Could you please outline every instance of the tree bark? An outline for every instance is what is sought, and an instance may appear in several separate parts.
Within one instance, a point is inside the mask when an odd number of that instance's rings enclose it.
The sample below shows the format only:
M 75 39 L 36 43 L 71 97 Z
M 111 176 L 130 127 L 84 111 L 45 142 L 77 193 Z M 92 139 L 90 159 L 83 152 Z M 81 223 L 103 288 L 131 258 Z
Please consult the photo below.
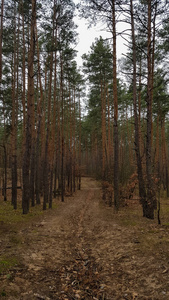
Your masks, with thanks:
M 1 88 L 2 80 L 2 49 L 3 33 L 3 22 L 4 6 L 4 0 L 1 0 L 1 21 L 0 36 L 0 86 Z M 2 89 L 1 90 L 2 92 Z
M 106 175 L 106 155 L 105 151 L 106 139 L 106 134 L 105 117 L 105 108 L 106 110 L 105 103 L 105 84 L 102 79 L 101 82 L 101 122 L 102 126 L 101 124 L 102 134 L 102 179 L 104 182 Z
M 4 0 L 2 0 L 1 3 L 1 20 L 0 25 L 1 23 L 0 32 L 0 93 L 3 99 L 3 106 L 4 124 L 4 139 L 3 143 L 4 155 L 4 174 L 3 183 L 3 187 L 2 192 L 3 190 L 4 201 L 7 201 L 6 186 L 7 188 L 7 154 L 5 137 L 6 133 L 6 129 L 5 112 L 5 106 L 3 94 L 2 85 L 2 51 L 3 33 L 3 24 L 4 6 Z
M 80 98 L 80 94 L 79 97 L 79 158 L 78 173 L 78 179 L 79 177 L 78 185 L 78 189 L 81 190 L 81 109 Z
M 132 37 L 133 57 L 133 99 L 134 113 L 134 117 L 135 137 L 135 149 L 137 164 L 137 170 L 139 186 L 139 194 L 143 209 L 143 216 L 146 216 L 146 192 L 145 183 L 143 177 L 142 163 L 141 156 L 140 142 L 139 131 L 140 133 L 139 126 L 139 120 L 137 110 L 138 112 L 137 105 L 137 95 L 136 76 L 136 50 L 135 31 L 134 21 L 133 6 L 133 2 L 134 1 L 130 0 L 130 7 L 131 21 Z
M 32 115 L 32 107 L 34 107 L 34 72 L 33 68 L 34 62 L 35 38 L 35 34 L 34 32 L 36 21 L 36 0 L 32 0 L 32 4 L 31 25 L 31 31 L 30 46 L 28 54 L 28 89 L 27 110 L 26 131 L 26 139 L 25 150 L 23 158 L 23 193 L 22 198 L 23 214 L 27 214 L 29 212 L 30 190 L 30 180 L 29 175 L 30 165 L 31 154 L 32 132 L 32 121 L 31 123 L 32 118 L 31 113 Z
M 14 28 L 14 49 L 13 60 L 12 89 L 12 136 L 11 140 L 12 156 L 12 163 L 11 167 L 12 171 L 12 204 L 15 210 L 16 208 L 17 210 L 17 116 L 17 96 L 18 98 L 16 84 L 18 85 L 17 80 L 18 82 L 18 76 L 16 76 L 17 72 L 17 49 L 16 49 L 18 42 L 17 43 L 16 32 L 16 5 L 14 8 L 15 15 Z
M 112 22 L 113 32 L 112 30 L 113 38 L 113 88 L 114 108 L 114 204 L 117 211 L 119 208 L 119 146 L 118 127 L 118 105 L 117 86 L 117 68 L 116 63 L 117 65 L 116 58 L 116 15 L 115 4 L 115 0 L 113 0 L 112 3 Z
M 64 140 L 64 102 L 63 85 L 63 66 L 62 55 L 61 57 L 61 76 L 60 81 L 61 99 L 61 122 L 62 120 L 61 125 L 62 126 L 61 133 L 61 201 L 64 202 L 65 189 L 64 172 Z
M 38 74 L 39 86 L 37 83 L 37 87 L 38 85 L 40 89 L 40 100 L 38 101 L 37 108 L 37 123 L 36 142 L 36 147 L 35 151 L 36 161 L 35 180 L 35 186 L 36 200 L 36 204 L 40 204 L 40 196 L 41 184 L 40 186 L 41 180 L 41 171 L 42 169 L 40 165 L 40 139 L 42 127 L 42 122 L 43 104 L 43 92 L 41 76 L 40 67 L 40 55 L 37 30 L 37 25 L 36 23 L 35 28 L 36 43 L 37 49 L 38 67 Z
M 145 217 L 152 219 L 154 219 L 154 210 L 156 207 L 156 201 L 155 192 L 153 187 L 152 176 L 152 106 L 153 84 L 153 75 L 152 64 L 153 66 L 152 57 L 151 35 L 151 7 L 152 1 L 148 0 L 148 26 L 147 31 L 148 29 L 147 38 L 147 67 L 148 71 L 147 88 L 147 102 L 146 100 L 147 106 L 147 125 L 146 146 L 146 166 L 147 188 L 147 198 L 145 210 Z
M 50 167 L 50 163 L 49 150 L 50 136 L 50 132 L 51 114 L 51 100 L 52 82 L 53 63 L 53 53 L 51 53 L 50 62 L 49 81 L 48 101 L 48 105 L 47 128 L 46 139 L 45 150 L 44 169 L 43 177 L 44 183 L 44 193 L 43 208 L 45 211 L 46 207 L 46 203 L 48 202 L 49 196 L 49 190 L 50 182 L 49 184 L 50 172 L 51 172 Z

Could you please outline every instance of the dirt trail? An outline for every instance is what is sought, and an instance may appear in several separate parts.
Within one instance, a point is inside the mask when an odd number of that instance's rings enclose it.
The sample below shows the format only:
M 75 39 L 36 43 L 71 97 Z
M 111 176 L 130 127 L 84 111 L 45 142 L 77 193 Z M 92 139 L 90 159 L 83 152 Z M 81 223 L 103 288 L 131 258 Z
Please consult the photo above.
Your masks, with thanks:
M 3 299 L 13 300 L 62 299 L 72 300 L 75 299 L 113 300 L 120 299 L 169 299 L 169 278 L 168 271 L 169 257 L 166 249 L 165 253 L 162 248 L 154 249 L 145 247 L 144 240 L 145 231 L 137 227 L 133 227 L 123 226 L 119 221 L 120 216 L 115 215 L 112 208 L 105 207 L 101 201 L 101 192 L 97 182 L 89 178 L 83 178 L 82 190 L 77 192 L 74 197 L 66 198 L 64 203 L 59 203 L 56 211 L 44 216 L 43 220 L 37 223 L 21 229 L 17 233 L 17 239 L 22 242 L 13 250 L 8 243 L 4 251 L 9 251 L 19 258 L 20 264 L 11 270 L 10 275 L 10 280 L 6 275 L 0 276 L 2 287 L 6 295 L 0 297 Z M 166 233 L 162 231 L 156 234 L 163 237 Z

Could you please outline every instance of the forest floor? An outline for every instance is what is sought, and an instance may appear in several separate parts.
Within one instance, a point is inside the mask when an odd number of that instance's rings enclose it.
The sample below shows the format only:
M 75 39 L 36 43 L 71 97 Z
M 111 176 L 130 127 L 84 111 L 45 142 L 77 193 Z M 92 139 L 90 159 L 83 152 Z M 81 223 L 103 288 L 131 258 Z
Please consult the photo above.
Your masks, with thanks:
M 73 197 L 67 197 L 62 204 L 58 198 L 56 207 L 52 210 L 48 210 L 39 216 L 30 218 L 17 223 L 6 224 L 1 220 L 0 237 L 0 299 L 17 300 L 37 300 L 62 299 L 66 300 L 81 299 L 107 300 L 126 299 L 169 299 L 169 228 L 167 224 L 161 226 L 157 225 L 157 220 L 148 220 L 142 217 L 141 207 L 137 201 L 133 201 L 127 206 L 122 208 L 116 213 L 102 202 L 99 183 L 90 178 L 82 178 L 82 191 L 77 191 Z

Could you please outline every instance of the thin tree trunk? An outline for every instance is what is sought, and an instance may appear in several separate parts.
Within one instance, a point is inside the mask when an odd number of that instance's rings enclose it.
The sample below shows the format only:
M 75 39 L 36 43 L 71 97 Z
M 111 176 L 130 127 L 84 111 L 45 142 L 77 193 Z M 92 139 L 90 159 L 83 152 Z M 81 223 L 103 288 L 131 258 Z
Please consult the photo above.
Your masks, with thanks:
M 1 88 L 2 80 L 2 49 L 3 33 L 3 22 L 4 6 L 4 0 L 1 0 L 1 21 L 0 36 L 0 87 L 2 92 L 2 86 Z
M 107 158 L 108 164 L 108 168 L 109 172 L 111 172 L 112 166 L 112 150 L 111 135 L 111 126 L 110 111 L 110 102 L 109 98 L 108 83 L 106 89 L 107 97 L 108 113 L 108 155 L 107 153 L 108 159 Z
M 161 224 L 160 213 L 161 209 L 160 196 L 161 183 L 160 168 L 160 160 L 159 143 L 159 116 L 157 117 L 156 134 L 156 144 L 155 161 L 155 167 L 157 174 L 157 184 L 156 182 L 157 186 L 158 195 L 157 204 L 157 216 L 159 226 Z
M 37 124 L 36 143 L 36 148 L 35 152 L 36 160 L 35 181 L 35 186 L 36 200 L 36 204 L 40 204 L 40 181 L 41 177 L 40 158 L 40 138 L 42 126 L 42 120 L 43 102 L 43 92 L 41 76 L 40 67 L 40 55 L 37 30 L 37 25 L 35 25 L 35 29 L 36 43 L 37 49 L 38 67 L 38 74 L 39 86 L 38 84 L 36 85 L 40 87 L 40 100 L 38 101 L 37 108 L 37 113 L 38 117 Z
M 50 175 L 49 175 L 51 170 L 50 169 L 50 162 L 49 151 L 50 135 L 50 131 L 51 113 L 51 99 L 52 85 L 52 81 L 53 63 L 53 54 L 51 54 L 50 60 L 49 83 L 48 102 L 48 110 L 47 129 L 46 138 L 45 151 L 44 170 L 43 178 L 44 182 L 44 195 L 43 208 L 45 211 L 46 207 L 46 203 L 48 202 L 49 196 L 49 179 Z
M 50 181 L 49 186 L 50 184 L 49 189 L 49 208 L 51 209 L 52 208 L 52 204 L 53 192 L 53 168 L 50 172 Z
M 11 141 L 12 153 L 12 204 L 15 210 L 16 208 L 17 210 L 17 121 L 16 123 L 17 117 L 17 106 L 16 102 L 17 100 L 16 81 L 17 80 L 16 75 L 17 69 L 16 71 L 17 66 L 16 49 L 17 42 L 16 37 L 16 20 L 15 20 L 14 39 L 14 48 L 13 61 L 12 88 L 12 137 Z M 15 18 L 16 16 L 16 5 L 14 8 L 15 14 Z
M 56 77 L 57 69 L 57 58 L 56 53 L 55 51 L 54 58 L 54 88 L 53 107 L 53 112 L 51 128 L 51 136 L 49 146 L 49 158 L 50 172 L 49 176 L 50 176 L 49 198 L 49 208 L 52 208 L 53 189 L 53 182 L 54 164 L 54 160 L 55 154 L 54 156 L 55 146 L 55 141 L 56 123 L 56 105 L 57 107 L 56 98 L 56 91 L 57 87 L 56 85 L 57 75 Z M 57 45 L 57 25 L 55 29 L 56 11 L 56 1 L 54 0 L 54 7 L 53 26 L 53 41 L 55 48 Z M 52 85 L 52 71 L 50 80 L 51 87 Z M 53 62 L 53 56 L 52 54 L 51 68 L 52 68 Z
M 25 42 L 25 25 L 24 12 L 23 1 L 21 0 L 21 4 L 22 20 L 22 45 L 23 43 L 22 52 L 22 103 L 23 117 L 22 134 L 22 157 L 25 150 L 26 136 L 26 103 L 25 105 L 26 99 L 26 71 L 25 73 L 26 67 L 25 63 L 26 59 L 26 55 Z
M 0 25 L 1 23 L 0 34 L 0 92 L 3 98 L 3 106 L 4 124 L 4 140 L 3 144 L 4 154 L 4 174 L 3 187 L 2 192 L 3 190 L 4 201 L 7 201 L 7 196 L 6 192 L 7 184 L 7 154 L 5 142 L 6 129 L 5 112 L 5 106 L 3 94 L 2 85 L 2 51 L 3 33 L 3 24 L 4 6 L 4 0 L 2 0 L 1 3 L 1 20 Z
M 137 170 L 139 186 L 139 192 L 140 200 L 142 204 L 143 210 L 143 216 L 146 216 L 146 192 L 145 185 L 143 177 L 142 163 L 141 156 L 140 144 L 139 131 L 139 120 L 137 112 L 137 96 L 136 77 L 136 51 L 135 32 L 134 20 L 133 9 L 133 2 L 134 1 L 130 0 L 130 8 L 131 18 L 132 36 L 133 56 L 133 98 L 134 112 L 134 116 L 135 136 L 135 148 L 137 164 Z
M 75 181 L 76 173 L 75 175 L 76 171 L 76 138 L 75 133 L 76 119 L 75 104 L 75 89 L 74 87 L 73 96 L 73 190 L 75 193 L 76 187 L 76 179 Z
M 148 37 L 147 58 L 148 77 L 147 82 L 147 126 L 146 145 L 146 165 L 147 187 L 147 203 L 145 213 L 145 217 L 152 219 L 154 219 L 154 210 L 156 207 L 156 203 L 155 192 L 153 187 L 152 176 L 152 103 L 153 87 L 153 83 L 152 56 L 151 35 L 151 0 L 148 0 Z
M 114 107 L 114 201 L 115 209 L 118 210 L 119 208 L 119 146 L 118 127 L 118 105 L 117 86 L 117 75 L 116 56 L 116 17 L 115 4 L 115 0 L 113 0 L 112 3 L 112 12 L 113 32 L 112 30 L 113 36 L 113 87 Z
M 73 158 L 72 151 L 72 145 L 73 137 L 72 139 L 73 131 L 73 107 L 72 107 L 73 105 L 71 96 L 70 85 L 70 81 L 69 84 L 69 101 L 70 105 L 69 114 L 69 125 L 70 129 L 69 127 L 70 134 L 69 132 L 70 137 L 69 140 L 70 138 L 69 153 L 69 158 L 68 162 L 69 168 L 70 181 L 69 184 L 70 192 L 72 195 L 73 191 L 73 169 L 72 162 Z
M 105 117 L 105 83 L 103 84 L 102 80 L 101 83 L 101 112 L 102 128 L 102 180 L 104 181 L 106 176 L 105 172 L 106 170 L 106 166 L 105 168 L 106 162 L 106 155 L 105 150 L 106 138 L 106 134 Z
M 61 134 L 60 117 L 60 103 L 61 105 L 60 97 L 58 97 L 57 102 L 57 135 L 55 149 L 56 147 L 55 154 L 55 171 L 54 188 L 54 197 L 56 197 L 56 189 L 59 188 L 60 188 L 60 180 L 59 176 L 61 168 L 61 150 L 60 152 L 61 144 Z
M 5 143 L 4 143 L 3 147 L 4 151 L 4 167 L 3 165 L 4 169 L 4 173 L 3 188 L 3 193 L 4 201 L 7 201 L 7 151 Z
M 80 94 L 79 97 L 79 167 L 78 165 L 79 174 L 78 174 L 79 176 L 78 189 L 81 190 L 81 111 L 80 98 Z
M 34 107 L 34 72 L 33 68 L 34 62 L 35 38 L 34 29 L 35 29 L 36 15 L 36 0 L 32 0 L 32 6 L 31 27 L 31 33 L 30 46 L 28 56 L 28 90 L 27 111 L 27 119 L 26 124 L 27 122 L 26 135 L 26 140 L 25 151 L 23 159 L 23 191 L 22 200 L 23 210 L 23 214 L 27 214 L 29 212 L 30 190 L 30 180 L 29 176 L 30 164 L 31 155 L 32 135 L 32 121 L 31 123 L 32 118 L 31 113 L 32 115 L 32 107 Z
M 152 76 L 151 74 L 152 79 L 150 80 L 152 80 L 151 97 L 151 110 L 152 112 L 153 100 L 153 93 L 154 77 L 154 69 L 155 53 L 155 41 L 156 29 L 156 25 L 157 9 L 158 1 L 155 1 L 154 6 L 155 4 L 154 11 L 155 9 L 154 14 L 153 20 L 152 37 L 152 67 L 151 65 L 152 71 Z M 153 122 L 151 118 L 151 146 L 153 146 Z
M 62 122 L 61 141 L 61 201 L 64 202 L 65 187 L 64 176 L 64 102 L 63 85 L 63 65 L 62 56 L 61 59 L 61 77 L 60 81 L 61 97 L 61 114 Z
M 163 174 L 164 172 L 163 177 L 164 177 L 163 182 L 164 187 L 167 192 L 167 198 L 169 195 L 169 191 L 168 174 L 168 165 L 166 144 L 165 131 L 165 118 L 163 118 L 163 120 L 161 122 L 161 130 L 162 146 L 162 158 Z

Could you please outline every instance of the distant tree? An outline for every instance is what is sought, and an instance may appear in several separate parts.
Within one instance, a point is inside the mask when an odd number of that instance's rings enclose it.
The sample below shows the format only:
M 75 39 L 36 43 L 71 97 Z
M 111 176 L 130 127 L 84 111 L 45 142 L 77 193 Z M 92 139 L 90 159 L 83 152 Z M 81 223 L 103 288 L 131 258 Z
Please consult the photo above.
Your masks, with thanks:
M 107 164 L 110 160 L 107 142 L 107 140 L 109 145 L 111 144 L 110 135 L 110 102 L 113 96 L 109 95 L 110 91 L 110 86 L 112 90 L 112 53 L 109 45 L 101 36 L 99 40 L 98 38 L 91 47 L 91 53 L 83 55 L 83 65 L 84 71 L 87 75 L 89 82 L 90 88 L 89 93 L 89 115 L 93 124 L 92 127 L 92 136 L 94 133 L 97 137 L 98 147 L 100 148 L 102 155 L 102 180 L 108 179 L 108 171 L 112 168 Z M 98 166 L 96 164 L 96 169 Z
M 81 10 L 84 16 L 85 14 L 87 18 L 91 18 L 92 21 L 96 22 L 97 20 L 102 21 L 107 23 L 107 27 L 110 32 L 112 33 L 113 45 L 113 70 L 112 74 L 113 82 L 113 90 L 114 112 L 114 201 L 116 209 L 118 209 L 119 205 L 119 151 L 118 116 L 118 104 L 117 81 L 117 64 L 116 59 L 117 61 L 116 52 L 116 45 L 117 35 L 116 24 L 117 20 L 116 19 L 118 9 L 118 4 L 115 0 L 109 1 L 104 1 L 100 0 L 94 1 L 81 1 L 82 3 Z

